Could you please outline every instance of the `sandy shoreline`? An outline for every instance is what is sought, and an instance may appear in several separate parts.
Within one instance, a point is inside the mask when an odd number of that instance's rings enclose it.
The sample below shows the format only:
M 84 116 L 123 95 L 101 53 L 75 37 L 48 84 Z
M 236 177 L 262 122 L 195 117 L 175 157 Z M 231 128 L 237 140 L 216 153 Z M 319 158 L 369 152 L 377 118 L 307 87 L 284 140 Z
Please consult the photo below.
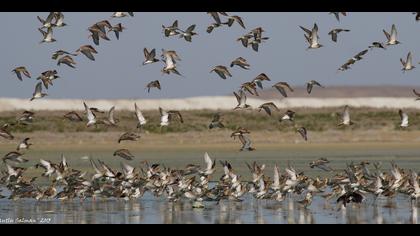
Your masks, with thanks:
M 118 110 L 132 110 L 135 101 L 143 110 L 155 110 L 159 107 L 168 109 L 189 110 L 198 110 L 202 109 L 217 110 L 230 110 L 237 105 L 236 100 L 233 96 L 218 96 L 214 97 L 195 97 L 176 99 L 123 99 L 109 100 L 103 99 L 93 100 L 71 99 L 42 99 L 31 102 L 27 99 L 5 98 L 0 98 L 0 112 L 4 111 L 25 110 L 47 110 L 51 111 L 62 110 L 84 110 L 82 101 L 86 101 L 90 106 L 94 106 L 100 109 L 108 109 L 113 106 Z M 255 108 L 265 102 L 273 101 L 279 108 L 307 107 L 314 108 L 339 107 L 346 105 L 354 107 L 389 108 L 395 109 L 400 108 L 411 108 L 420 109 L 420 102 L 416 102 L 412 97 L 368 97 L 346 98 L 296 98 L 274 99 L 264 100 L 249 96 L 247 102 L 250 105 Z

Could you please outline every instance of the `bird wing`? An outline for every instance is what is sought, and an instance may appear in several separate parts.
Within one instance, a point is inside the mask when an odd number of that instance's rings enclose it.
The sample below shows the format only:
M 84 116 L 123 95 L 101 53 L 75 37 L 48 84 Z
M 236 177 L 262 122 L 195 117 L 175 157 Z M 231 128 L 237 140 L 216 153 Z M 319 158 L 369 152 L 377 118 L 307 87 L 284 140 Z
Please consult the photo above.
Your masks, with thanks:
M 85 110 L 87 114 L 87 117 L 89 122 L 95 120 L 96 116 L 95 115 L 86 104 L 84 101 Z
M 155 58 L 156 54 L 156 49 L 155 48 L 151 50 L 149 54 L 150 59 L 151 58 Z
M 311 83 L 307 83 L 307 90 L 308 94 L 310 94 L 312 90 L 313 86 L 313 84 Z
M 417 173 L 415 171 L 411 171 L 411 181 L 413 186 L 416 193 L 420 192 L 420 189 L 419 184 L 417 178 L 418 180 L 417 176 L 418 177 Z
M 171 115 L 175 115 L 179 117 L 181 123 L 183 123 L 183 121 L 184 123 L 183 118 L 180 112 L 178 111 L 169 111 L 168 113 Z
M 391 36 L 390 35 L 387 31 L 383 30 L 384 33 L 388 41 L 390 41 Z
M 135 113 L 138 120 L 141 126 L 142 125 L 146 123 L 146 119 L 144 117 L 141 111 L 138 107 L 136 103 L 135 104 Z
M 159 106 L 159 109 L 161 117 L 161 124 L 168 124 L 169 120 L 169 114 L 161 108 Z
M 279 85 L 274 85 L 275 88 L 285 97 L 287 97 L 287 94 L 283 87 Z
M 404 112 L 401 110 L 399 110 L 399 113 L 401 121 L 401 126 L 407 126 L 408 124 L 408 114 Z
M 318 42 L 318 27 L 316 23 L 315 23 L 310 35 L 311 37 L 312 42 Z
M 297 176 L 295 171 L 290 168 L 285 168 L 285 170 L 291 180 L 297 180 Z
M 238 22 L 241 27 L 245 29 L 246 28 L 243 21 L 241 17 L 237 16 L 232 16 L 233 18 L 234 19 Z
M 349 107 L 347 106 L 345 106 L 344 111 L 342 117 L 343 122 L 349 122 L 350 120 L 350 116 Z
M 237 100 L 238 104 L 238 107 L 241 103 L 241 97 L 235 92 L 232 93 L 235 95 L 235 96 Z
M 273 185 L 277 187 L 281 186 L 280 185 L 280 178 L 279 169 L 276 163 L 274 167 Z
M 394 177 L 396 181 L 398 181 L 402 179 L 402 176 L 399 170 L 397 165 L 393 162 L 391 162 L 392 166 L 391 172 Z
M 312 33 L 312 31 L 304 27 L 300 26 L 299 27 L 303 30 L 304 30 L 307 35 L 310 36 Z
M 190 32 L 189 33 L 193 31 L 195 29 L 196 25 L 194 24 L 190 26 L 189 26 L 186 31 L 186 32 Z
M 209 13 L 213 18 L 216 22 L 217 24 L 221 24 L 221 21 L 219 16 L 217 12 L 209 12 Z
M 121 162 L 121 166 L 125 176 L 133 174 L 135 168 L 125 163 Z
M 407 67 L 411 67 L 412 63 L 412 56 L 410 51 L 407 56 L 406 65 Z
M 98 168 L 95 162 L 91 159 L 90 160 L 92 167 L 97 174 L 102 174 L 102 173 Z
M 205 162 L 207 167 L 205 168 L 208 170 L 212 169 L 213 165 L 213 162 L 209 156 L 207 152 L 205 152 L 204 157 Z
M 307 140 L 307 132 L 306 128 L 302 127 L 299 129 L 298 130 L 298 131 L 305 140 Z
M 328 166 L 325 164 L 319 164 L 321 165 L 317 165 L 317 167 L 323 170 L 328 172 L 333 170 L 332 169 L 332 168 Z
M 114 106 L 112 107 L 111 107 L 108 113 L 108 119 L 111 123 L 115 123 L 114 115 L 115 111 L 115 106 Z
M 263 178 L 260 178 L 259 183 L 259 191 L 261 192 L 265 190 L 265 183 Z
M 220 117 L 220 113 L 216 113 L 213 115 L 212 122 L 216 122 L 220 121 L 221 115 Z
M 48 170 L 49 169 L 51 169 L 51 163 L 42 159 L 40 159 L 40 163 L 44 168 Z
M 337 33 L 334 31 L 329 32 L 331 33 L 332 41 L 337 42 Z
M 91 51 L 85 50 L 81 50 L 82 53 L 91 60 L 94 61 L 95 59 Z
M 267 114 L 271 116 L 272 114 L 272 113 L 269 106 L 263 104 L 261 107 L 263 109 L 264 109 Z
M 37 94 L 41 94 L 42 92 L 42 82 L 39 82 L 36 86 L 35 88 L 34 95 Z
M 414 89 L 413 88 L 413 92 L 416 96 L 420 97 L 420 93 L 419 93 Z
M 242 90 L 239 91 L 240 96 L 240 100 L 239 104 L 241 104 L 245 105 L 246 103 L 247 98 L 245 92 Z
M 30 78 L 31 78 L 31 76 L 29 72 L 26 68 L 23 68 L 23 71 L 22 71 L 24 75 Z
M 355 57 L 360 57 L 364 55 L 368 52 L 367 48 L 366 50 L 364 50 L 358 53 Z
M 47 24 L 47 22 L 51 22 L 55 15 L 54 12 L 50 12 L 45 21 Z
M 281 84 L 282 86 L 288 88 L 292 93 L 294 91 L 292 87 L 287 83 L 285 82 L 281 82 Z
M 392 41 L 396 41 L 397 35 L 397 31 L 395 26 L 393 23 L 391 30 L 390 40 Z
M 166 54 L 165 56 L 165 60 L 166 68 L 175 68 L 176 64 L 172 57 Z
M 219 70 L 214 70 L 221 78 L 226 80 L 227 79 L 225 73 L 223 71 Z

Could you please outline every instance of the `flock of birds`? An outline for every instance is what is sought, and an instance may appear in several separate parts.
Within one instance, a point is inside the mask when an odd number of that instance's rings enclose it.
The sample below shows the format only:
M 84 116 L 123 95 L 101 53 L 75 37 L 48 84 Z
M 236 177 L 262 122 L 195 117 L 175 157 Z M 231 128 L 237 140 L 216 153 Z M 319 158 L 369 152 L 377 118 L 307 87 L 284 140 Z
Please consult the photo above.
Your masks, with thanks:
M 248 194 L 255 198 L 283 202 L 286 198 L 293 199 L 302 206 L 306 208 L 310 206 L 314 195 L 321 195 L 327 202 L 334 198 L 337 204 L 337 209 L 345 210 L 347 205 L 353 203 L 359 204 L 365 200 L 367 194 L 374 195 L 374 202 L 379 198 L 393 199 L 397 194 L 403 194 L 416 203 L 420 196 L 419 177 L 415 171 L 402 169 L 392 162 L 390 173 L 381 170 L 381 162 L 374 162 L 374 171 L 369 170 L 369 161 L 363 161 L 359 164 L 349 163 L 344 170 L 333 169 L 329 166 L 329 162 L 325 157 L 309 163 L 310 168 L 318 168 L 327 172 L 335 172 L 335 176 L 322 178 L 318 177 L 312 178 L 296 170 L 288 163 L 283 174 L 280 170 L 279 165 L 275 164 L 272 178 L 265 173 L 266 165 L 254 162 L 250 164 L 246 163 L 252 175 L 252 181 L 243 181 L 239 175 L 228 161 L 220 161 L 224 174 L 213 184 L 209 181 L 216 170 L 216 162 L 205 152 L 204 157 L 205 166 L 190 164 L 180 169 L 173 169 L 157 163 L 151 164 L 144 160 L 141 166 L 137 167 L 121 162 L 121 170 L 113 169 L 101 160 L 90 160 L 94 172 L 90 174 L 70 167 L 63 155 L 60 163 L 55 163 L 42 159 L 34 166 L 28 168 L 14 167 L 6 163 L 6 170 L 0 179 L 0 183 L 6 186 L 10 193 L 9 199 L 16 200 L 24 198 L 32 198 L 37 200 L 50 199 L 70 200 L 91 198 L 94 200 L 98 198 L 139 199 L 147 192 L 156 197 L 166 199 L 173 202 L 186 200 L 191 202 L 193 208 L 203 208 L 205 202 L 219 202 L 223 200 L 240 201 Z M 43 168 L 42 176 L 51 180 L 50 186 L 37 186 L 34 182 L 38 177 L 29 178 L 23 175 L 30 168 Z M 0 194 L 0 198 L 6 197 Z
M 209 187 L 209 180 L 216 168 L 216 161 L 205 154 L 206 168 L 190 164 L 183 169 L 171 169 L 158 164 L 149 165 L 146 161 L 144 167 L 136 168 L 121 162 L 122 172 L 112 169 L 102 161 L 91 161 L 94 172 L 91 178 L 87 178 L 87 173 L 70 168 L 64 157 L 59 164 L 44 160 L 33 167 L 46 170 L 42 175 L 53 180 L 49 187 L 34 186 L 35 177 L 27 180 L 23 175 L 27 169 L 10 165 L 10 162 L 17 163 L 29 162 L 23 156 L 25 151 L 32 145 L 27 137 L 17 145 L 17 150 L 8 153 L 2 158 L 7 170 L 3 174 L 1 182 L 11 192 L 10 199 L 28 198 L 43 199 L 56 198 L 64 200 L 68 199 L 94 197 L 139 198 L 148 190 L 156 196 L 165 195 L 169 201 L 175 201 L 185 198 L 191 200 L 195 207 L 203 207 L 202 201 L 218 201 L 225 199 L 240 201 L 244 194 L 249 193 L 258 199 L 270 199 L 282 201 L 286 196 L 296 194 L 305 196 L 298 202 L 306 207 L 311 204 L 313 194 L 321 194 L 327 199 L 334 197 L 344 206 L 351 202 L 361 203 L 366 193 L 371 193 L 377 196 L 393 197 L 397 193 L 407 194 L 416 201 L 420 196 L 417 173 L 400 169 L 396 164 L 392 163 L 391 173 L 381 172 L 379 166 L 375 165 L 376 173 L 371 173 L 367 167 L 368 162 L 348 165 L 344 172 L 338 172 L 332 178 L 316 179 L 306 176 L 289 165 L 281 176 L 278 166 L 274 167 L 273 180 L 264 174 L 265 165 L 248 165 L 253 177 L 251 182 L 243 182 L 227 161 L 221 162 L 225 173 L 213 187 Z M 233 93 L 238 103 L 234 110 L 253 109 L 247 102 L 247 94 L 259 96 L 258 89 L 264 89 L 263 84 L 272 80 L 265 73 L 261 73 L 252 80 L 241 84 L 239 90 Z M 177 62 L 181 60 L 176 51 L 162 49 L 161 58 L 156 58 L 156 49 L 144 49 L 144 66 L 163 61 L 164 65 L 161 71 L 164 74 L 174 74 L 182 76 L 177 67 Z M 83 102 L 88 127 L 100 125 L 117 126 L 119 121 L 115 116 L 115 106 L 106 113 Z M 41 25 L 39 29 L 43 37 L 41 43 L 51 43 L 57 41 L 53 37 L 53 30 L 67 26 L 62 12 L 51 12 L 45 20 L 38 16 Z M 90 37 L 95 45 L 99 45 L 100 40 L 110 40 L 107 33 L 114 32 L 117 40 L 125 28 L 120 22 L 114 26 L 107 20 L 102 20 L 89 27 Z M 396 25 L 392 25 L 390 33 L 384 30 L 386 42 L 373 42 L 369 47 L 348 60 L 338 70 L 343 72 L 362 59 L 370 49 L 377 48 L 385 49 L 390 46 L 398 45 Z M 91 60 L 95 60 L 94 54 L 98 53 L 92 45 L 84 45 L 72 53 L 61 49 L 53 53 L 52 59 L 57 61 L 58 67 L 62 64 L 75 68 L 75 57 L 81 53 Z M 236 15 L 230 15 L 225 12 L 207 12 L 215 21 L 207 27 L 207 33 L 212 33 L 217 28 L 226 26 L 231 27 L 235 22 L 241 27 L 246 29 L 243 19 Z M 39 77 L 31 101 L 48 96 L 43 91 L 43 87 L 48 90 L 59 77 L 57 69 L 43 71 Z M 266 31 L 261 27 L 256 27 L 236 40 L 246 47 L 250 46 L 257 53 L 261 44 L 270 38 L 262 35 Z M 171 26 L 162 26 L 164 37 L 177 36 L 189 42 L 198 35 L 195 31 L 195 23 L 184 30 L 179 27 L 177 19 Z M 13 141 L 14 135 L 9 131 L 12 125 L 31 125 L 35 112 L 25 110 L 15 123 L 5 124 L 0 128 L 0 136 Z M 231 137 L 241 142 L 241 151 L 255 151 L 249 136 L 251 132 L 242 126 L 232 132 Z M 159 106 L 160 116 L 160 126 L 165 127 L 175 120 L 184 123 L 182 112 L 175 110 L 165 110 Z M 279 122 L 288 122 L 304 140 L 309 140 L 306 128 L 295 123 L 295 111 L 288 110 L 280 117 Z M 309 45 L 307 49 L 317 49 L 322 48 L 316 22 L 311 30 L 300 26 Z M 295 90 L 287 82 L 281 81 L 272 85 L 284 98 Z M 233 75 L 226 65 L 216 65 L 210 71 L 225 80 Z M 141 132 L 148 121 L 138 106 L 134 103 L 134 111 L 138 121 L 137 128 Z M 209 129 L 224 128 L 222 113 L 215 113 L 209 124 Z M 350 107 L 345 105 L 339 126 L 349 126 L 354 124 L 350 117 Z M 250 65 L 244 57 L 238 57 L 230 63 L 230 68 L 238 67 L 249 71 Z M 270 116 L 279 109 L 272 101 L 258 106 L 258 111 L 264 111 Z M 328 165 L 328 159 L 320 159 L 310 163 L 311 168 L 317 167 L 328 172 L 334 171 Z M 118 137 L 118 143 L 125 141 L 137 141 L 141 134 L 134 132 L 127 132 Z M 31 73 L 22 65 L 13 70 L 19 80 L 23 82 L 23 76 L 31 79 Z M 403 72 L 415 69 L 410 51 L 405 60 L 401 59 Z M 129 161 L 136 157 L 126 149 L 118 149 L 112 154 Z M 82 114 L 72 111 L 63 115 L 71 122 L 83 122 Z M 333 42 L 337 42 L 339 33 L 351 31 L 348 29 L 334 28 L 328 34 Z M 307 82 L 307 93 L 311 94 L 314 87 L 325 88 L 319 82 L 312 80 Z M 402 129 L 408 127 L 408 114 L 399 109 Z M 161 90 L 160 80 L 154 80 L 145 85 L 148 92 L 154 88 Z M 133 12 L 115 12 L 111 18 L 134 16 Z M 346 16 L 346 12 L 331 12 L 335 17 Z M 420 93 L 415 90 L 416 100 L 420 100 Z M 420 20 L 419 13 L 416 13 L 416 20 Z M 61 185 L 61 192 L 56 187 Z

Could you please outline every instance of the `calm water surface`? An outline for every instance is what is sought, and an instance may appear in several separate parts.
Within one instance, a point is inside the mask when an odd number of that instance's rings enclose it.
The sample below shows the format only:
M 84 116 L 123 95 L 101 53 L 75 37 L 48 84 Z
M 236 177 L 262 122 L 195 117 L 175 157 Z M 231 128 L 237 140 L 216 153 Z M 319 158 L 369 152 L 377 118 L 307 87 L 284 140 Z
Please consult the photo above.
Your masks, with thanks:
M 417 213 L 419 204 L 413 204 L 404 196 L 398 196 L 393 200 L 379 199 L 375 202 L 369 198 L 360 205 L 350 205 L 344 210 L 337 207 L 333 199 L 327 204 L 322 197 L 315 196 L 312 205 L 305 209 L 290 198 L 282 202 L 277 202 L 269 200 L 256 200 L 251 196 L 247 196 L 243 202 L 235 202 L 223 201 L 218 204 L 214 202 L 206 202 L 204 209 L 192 208 L 190 201 L 173 203 L 168 202 L 164 199 L 158 199 L 148 194 L 140 199 L 127 201 L 119 199 L 93 200 L 62 202 L 57 200 L 39 201 L 30 199 L 26 200 L 12 201 L 5 199 L 0 199 L 0 218 L 3 223 L 20 223 L 26 219 L 26 223 L 52 223 L 111 224 L 176 223 L 202 223 L 209 224 L 220 223 L 281 224 L 287 223 L 292 224 L 299 223 L 303 224 L 326 223 L 369 223 L 373 224 L 390 223 L 399 223 L 418 224 Z
M 204 223 L 208 224 L 221 223 L 367 223 L 418 223 L 417 216 L 419 204 L 411 204 L 407 196 L 399 195 L 391 201 L 386 199 L 379 199 L 375 201 L 369 196 L 360 206 L 350 205 L 345 209 L 337 209 L 334 198 L 327 203 L 321 196 L 315 195 L 312 203 L 306 210 L 296 203 L 296 198 L 291 198 L 281 202 L 277 202 L 269 200 L 256 200 L 248 194 L 242 202 L 205 202 L 205 209 L 193 209 L 189 201 L 183 202 L 171 203 L 162 198 L 156 198 L 147 193 L 140 199 L 127 201 L 119 199 L 93 200 L 62 202 L 55 200 L 38 201 L 30 199 L 11 201 L 7 199 L 0 199 L 0 223 L 20 223 L 16 220 L 29 222 L 44 223 L 151 223 Z M 400 167 L 420 170 L 420 148 L 406 150 L 346 150 L 298 150 L 294 152 L 271 151 L 261 151 L 249 153 L 237 153 L 214 150 L 204 150 L 209 152 L 212 158 L 219 160 L 229 160 L 232 164 L 235 171 L 243 176 L 242 180 L 250 179 L 250 173 L 245 164 L 254 160 L 267 165 L 265 175 L 272 176 L 274 163 L 279 163 L 282 173 L 288 160 L 299 171 L 303 171 L 309 176 L 325 176 L 325 172 L 309 168 L 308 163 L 313 160 L 320 157 L 327 157 L 331 162 L 331 166 L 337 170 L 345 168 L 345 163 L 352 161 L 356 163 L 365 160 L 383 162 L 383 171 L 389 171 L 390 167 L 389 161 L 394 160 Z M 128 163 L 137 167 L 143 159 L 173 167 L 183 167 L 188 163 L 203 164 L 203 151 L 180 150 L 176 152 L 138 152 L 134 161 Z M 108 152 L 75 150 L 63 150 L 71 167 L 76 169 L 91 170 L 89 162 L 80 158 L 85 155 L 95 159 L 101 159 L 114 168 L 119 168 L 121 160 L 112 157 Z M 60 153 L 39 150 L 32 152 L 28 166 L 34 164 L 40 157 L 56 162 L 60 161 Z M 218 178 L 222 173 L 222 169 L 218 162 L 217 170 L 214 177 Z M 39 176 L 40 170 L 31 169 L 27 173 Z M 7 191 L 3 189 L 2 195 L 7 195 Z

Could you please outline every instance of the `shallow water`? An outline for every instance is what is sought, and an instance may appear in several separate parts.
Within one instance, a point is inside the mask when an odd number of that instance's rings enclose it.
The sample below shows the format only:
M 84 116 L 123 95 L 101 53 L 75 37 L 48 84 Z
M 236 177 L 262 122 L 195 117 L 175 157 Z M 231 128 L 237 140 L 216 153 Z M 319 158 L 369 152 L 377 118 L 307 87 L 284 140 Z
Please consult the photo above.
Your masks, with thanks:
M 256 200 L 248 195 L 243 202 L 233 202 L 223 201 L 218 204 L 214 202 L 206 202 L 204 209 L 192 208 L 191 202 L 168 202 L 164 199 L 157 199 L 147 194 L 142 199 L 125 201 L 120 199 L 93 200 L 62 202 L 55 200 L 44 201 L 26 200 L 12 201 L 4 199 L 0 199 L 0 223 L 52 223 L 111 224 L 166 223 L 196 223 L 213 224 L 217 223 L 282 224 L 286 223 L 291 224 L 307 224 L 324 223 L 328 224 L 339 223 L 367 223 L 371 224 L 394 223 L 418 224 L 417 213 L 419 205 L 412 204 L 405 196 L 399 196 L 395 200 L 379 199 L 375 202 L 369 198 L 360 205 L 348 205 L 346 209 L 338 209 L 333 200 L 327 203 L 320 196 L 315 196 L 312 204 L 306 209 L 302 207 L 290 197 L 282 202 L 277 202 L 269 200 Z
M 370 196 L 360 205 L 349 205 L 345 210 L 337 208 L 334 197 L 327 204 L 321 196 L 315 195 L 312 204 L 306 209 L 302 208 L 296 201 L 296 197 L 286 199 L 282 203 L 269 200 L 255 200 L 251 195 L 247 195 L 242 202 L 205 202 L 205 209 L 194 209 L 189 201 L 172 203 L 163 198 L 156 198 L 147 193 L 140 199 L 127 201 L 119 199 L 93 200 L 62 202 L 55 200 L 38 201 L 30 199 L 23 199 L 16 201 L 5 199 L 0 199 L 0 223 L 18 223 L 22 222 L 33 223 L 204 223 L 208 224 L 221 223 L 355 223 L 418 223 L 417 218 L 418 204 L 411 204 L 407 196 L 399 195 L 391 201 L 379 199 L 375 202 Z M 199 150 L 195 149 L 159 150 L 131 150 L 137 159 L 128 163 L 134 166 L 138 166 L 142 160 L 147 160 L 151 163 L 161 163 L 170 167 L 182 167 L 189 163 L 204 165 L 203 154 L 207 150 L 211 157 L 220 160 L 228 160 L 233 166 L 235 172 L 241 175 L 241 180 L 249 180 L 251 175 L 244 162 L 258 161 L 267 165 L 265 172 L 267 176 L 272 176 L 274 163 L 279 164 L 282 173 L 288 161 L 299 171 L 304 171 L 307 176 L 331 176 L 335 173 L 327 173 L 317 169 L 309 168 L 308 163 L 316 158 L 327 157 L 331 162 L 331 166 L 338 170 L 343 169 L 351 161 L 358 163 L 363 160 L 368 160 L 372 162 L 379 161 L 383 163 L 382 169 L 388 172 L 390 168 L 390 161 L 395 160 L 399 167 L 420 170 L 420 158 L 416 155 L 420 152 L 420 148 L 407 149 L 367 147 L 363 149 L 317 148 L 306 148 L 282 150 L 269 149 L 243 153 L 230 151 L 213 149 Z M 92 171 L 89 162 L 80 158 L 88 155 L 94 159 L 101 159 L 114 168 L 120 168 L 121 159 L 113 157 L 109 151 L 99 150 L 64 150 L 59 153 L 47 150 L 32 150 L 29 157 L 30 161 L 26 166 L 34 165 L 41 158 L 56 162 L 60 162 L 60 154 L 64 153 L 71 168 Z M 222 173 L 222 166 L 217 162 L 217 169 L 213 179 L 219 178 Z M 30 169 L 27 174 L 39 176 L 41 170 Z M 36 181 L 40 184 L 50 181 L 43 177 Z M 2 195 L 7 195 L 7 191 L 3 189 Z

